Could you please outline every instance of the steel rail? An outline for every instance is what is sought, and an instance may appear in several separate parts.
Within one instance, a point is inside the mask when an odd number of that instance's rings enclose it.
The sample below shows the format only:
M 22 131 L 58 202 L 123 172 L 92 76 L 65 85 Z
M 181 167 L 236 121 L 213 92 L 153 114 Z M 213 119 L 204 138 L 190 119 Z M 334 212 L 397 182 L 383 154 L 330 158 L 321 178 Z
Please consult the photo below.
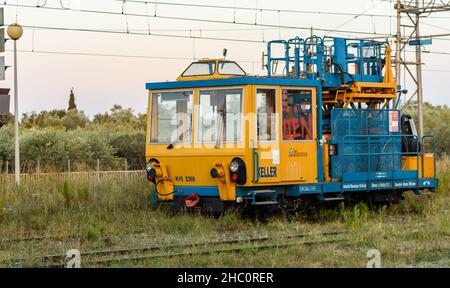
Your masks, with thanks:
M 221 253 L 237 253 L 242 252 L 248 250 L 261 250 L 275 248 L 285 248 L 302 245 L 308 246 L 313 245 L 341 243 L 349 239 L 335 239 L 331 240 L 311 241 L 288 243 L 283 243 L 269 244 L 257 246 L 252 246 L 232 248 L 215 249 L 211 250 L 197 251 L 184 252 L 176 253 L 167 253 L 152 255 L 148 255 L 128 257 L 110 258 L 98 259 L 83 261 L 84 264 L 99 264 L 115 262 L 130 261 L 135 261 L 158 258 L 180 257 L 185 256 L 203 255 L 207 255 Z M 56 266 L 49 266 L 52 267 L 61 267 L 61 264 Z
M 166 245 L 135 247 L 91 251 L 80 253 L 80 257 L 105 256 L 117 254 L 124 255 L 139 252 L 161 251 L 169 249 L 192 248 L 203 246 L 207 247 L 210 246 L 236 244 L 242 243 L 245 244 L 259 242 L 263 242 L 272 240 L 287 239 L 304 238 L 310 236 L 312 237 L 317 236 L 331 236 L 344 235 L 350 232 L 346 230 L 335 231 L 320 233 L 300 233 L 258 237 L 225 239 L 224 240 L 210 241 L 195 243 L 190 243 Z M 48 254 L 50 255 L 36 256 L 22 259 L 12 258 L 2 261 L 4 263 L 10 262 L 21 263 L 29 261 L 39 261 L 62 260 L 66 259 L 66 254 Z M 162 257 L 172 254 L 165 254 L 163 255 L 152 255 L 147 257 Z M 147 256 L 138 256 L 142 258 Z M 277 244 L 281 246 L 285 244 Z M 174 255 L 178 255 L 179 253 Z

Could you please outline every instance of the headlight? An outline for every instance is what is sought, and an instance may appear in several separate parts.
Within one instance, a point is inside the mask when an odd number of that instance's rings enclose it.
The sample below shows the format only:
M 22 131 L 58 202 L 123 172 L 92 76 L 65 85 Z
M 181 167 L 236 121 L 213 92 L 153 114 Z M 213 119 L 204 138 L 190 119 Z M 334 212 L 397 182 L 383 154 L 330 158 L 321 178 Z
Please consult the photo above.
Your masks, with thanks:
M 152 166 L 152 162 L 149 162 L 146 167 L 147 172 L 149 172 L 153 167 Z
M 247 180 L 246 171 L 246 167 L 245 163 L 242 159 L 238 158 L 233 158 L 229 166 L 230 174 L 231 181 L 239 185 L 245 185 L 245 184 Z
M 237 172 L 239 168 L 239 163 L 237 161 L 233 160 L 230 165 L 230 167 L 229 167 L 231 172 Z

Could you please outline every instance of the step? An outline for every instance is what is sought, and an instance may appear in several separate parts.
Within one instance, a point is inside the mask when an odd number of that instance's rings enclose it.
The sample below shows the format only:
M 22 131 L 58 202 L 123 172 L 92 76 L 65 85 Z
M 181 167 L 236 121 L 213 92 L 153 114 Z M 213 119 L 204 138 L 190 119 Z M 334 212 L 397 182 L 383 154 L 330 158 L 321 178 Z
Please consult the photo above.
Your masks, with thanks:
M 278 192 L 275 190 L 254 190 L 253 193 L 256 194 L 272 194 Z
M 256 202 L 253 204 L 252 202 L 252 205 L 271 205 L 278 204 L 278 202 L 276 201 L 262 201 L 260 202 Z
M 331 197 L 327 198 L 323 198 L 324 201 L 339 201 L 346 200 L 342 197 Z

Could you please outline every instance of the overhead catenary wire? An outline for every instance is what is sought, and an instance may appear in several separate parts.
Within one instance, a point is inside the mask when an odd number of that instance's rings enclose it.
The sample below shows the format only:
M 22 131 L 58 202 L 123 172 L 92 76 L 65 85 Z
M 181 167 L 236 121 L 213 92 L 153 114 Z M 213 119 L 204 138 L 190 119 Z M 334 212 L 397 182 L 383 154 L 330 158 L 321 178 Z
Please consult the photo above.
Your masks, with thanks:
M 282 25 L 257 23 L 243 22 L 233 22 L 221 20 L 194 18 L 181 17 L 167 16 L 156 15 L 156 5 L 155 8 L 155 15 L 151 18 L 159 18 L 171 20 L 196 21 L 208 23 L 229 24 L 233 24 L 250 26 L 259 26 L 262 28 L 264 27 L 276 29 L 291 29 L 306 30 L 310 31 L 311 28 L 317 31 L 328 32 L 334 31 L 337 34 L 345 34 L 346 36 L 350 36 L 350 34 L 371 35 L 375 35 L 369 38 L 388 38 L 394 36 L 389 34 L 372 32 L 347 30 L 329 29 L 313 27 L 290 26 Z M 6 0 L 2 5 L 9 6 L 14 6 L 19 5 L 20 7 L 44 9 L 59 10 L 77 12 L 88 13 L 92 13 L 112 15 L 122 15 L 126 14 L 121 11 L 121 12 L 95 10 L 77 9 L 79 10 L 69 9 L 65 9 L 56 7 L 44 6 L 37 6 L 18 4 L 8 4 Z M 141 17 L 145 17 L 149 19 L 149 14 L 126 13 L 128 16 Z M 440 37 L 448 35 L 444 34 L 442 35 L 437 35 L 434 37 Z M 262 18 L 262 10 L 261 12 L 261 20 Z M 148 3 L 146 2 L 139 2 L 142 3 Z M 119 0 L 122 2 L 125 0 Z M 202 30 L 206 31 L 205 29 Z
M 119 30 L 110 30 L 96 29 L 80 28 L 66 27 L 46 26 L 42 26 L 24 25 L 23 27 L 24 29 L 65 31 L 80 32 L 103 33 L 143 36 L 168 37 L 178 38 L 197 39 L 223 41 L 245 42 L 252 43 L 264 43 L 268 42 L 264 40 L 250 39 L 246 39 L 217 37 L 201 36 L 201 29 L 198 30 L 200 33 L 199 35 L 192 34 L 193 30 L 154 30 L 157 31 L 182 31 L 189 32 L 189 35 L 166 34 L 160 33 L 154 33 L 150 34 L 141 32 L 138 31 L 148 31 L 146 30 L 131 30 L 127 31 Z
M 33 26 L 27 25 L 22 27 L 25 29 L 38 30 L 44 30 L 67 31 L 78 32 L 101 33 L 120 34 L 127 35 L 144 36 L 165 37 L 169 37 L 189 39 L 198 39 L 220 41 L 229 41 L 242 42 L 262 44 L 266 42 L 263 40 L 242 39 L 234 38 L 212 37 L 208 37 L 201 35 L 193 35 L 191 32 L 190 35 L 179 35 L 169 34 L 155 33 L 149 34 L 141 32 L 130 31 L 112 30 L 91 29 L 77 28 L 64 27 L 46 26 Z M 450 53 L 445 52 L 441 52 L 427 51 L 426 54 L 437 54 L 446 55 Z M 414 51 L 408 51 L 406 52 L 414 53 Z
M 151 36 L 169 37 L 180 38 L 199 39 L 212 40 L 231 41 L 246 42 L 261 43 L 265 43 L 264 36 L 262 41 L 257 40 L 245 39 L 240 39 L 217 37 L 206 37 L 202 35 L 197 36 L 192 34 L 192 29 L 187 30 L 183 29 L 177 30 L 178 29 L 166 30 L 162 29 L 158 31 L 189 31 L 189 36 L 185 35 L 163 34 L 162 33 L 154 34 Z M 36 28 L 37 29 L 55 30 L 68 31 L 91 32 L 108 33 L 112 33 L 116 34 L 125 33 L 121 31 L 107 30 L 94 29 L 76 28 L 58 27 L 30 26 L 25 26 L 25 28 L 32 28 L 34 32 Z M 147 33 L 139 33 L 135 31 L 130 31 L 127 24 L 127 29 L 126 34 L 141 35 L 147 35 L 151 34 L 149 29 Z M 54 9 L 63 10 L 67 10 L 67 8 L 64 9 L 52 7 L 53 8 L 39 6 L 39 8 Z M 228 29 L 211 29 L 208 31 L 223 31 Z M 271 29 L 280 29 L 281 24 L 276 27 L 272 27 Z M 448 53 L 435 53 L 445 55 Z M 126 14 L 122 9 L 122 15 Z M 100 13 L 112 13 L 103 11 Z M 442 40 L 450 40 L 450 39 L 442 38 Z M 36 8 L 33 6 L 26 6 L 32 8 Z M 149 18 L 147 12 L 147 15 L 142 15 Z M 128 1 L 121 0 L 123 3 Z M 246 30 L 244 29 L 234 29 L 237 30 Z M 156 10 L 156 1 L 155 3 L 155 12 Z M 148 2 L 140 2 L 143 3 L 150 3 Z M 80 12 L 86 12 L 85 10 Z M 292 29 L 296 29 L 293 26 Z M 431 51 L 430 54 L 434 54 Z M 251 29 L 258 30 L 253 28 Z M 255 20 L 256 23 L 256 17 Z
M 41 26 L 23 25 L 22 27 L 25 29 L 48 30 L 61 31 L 84 32 L 99 33 L 120 34 L 127 35 L 161 37 L 183 38 L 186 39 L 201 39 L 205 40 L 228 41 L 238 42 L 257 43 L 266 43 L 261 40 L 243 39 L 235 38 L 213 37 L 206 36 L 200 35 L 193 35 L 192 33 L 189 35 L 164 34 L 160 33 L 153 33 L 149 35 L 148 33 L 137 32 L 132 30 L 129 31 L 111 30 L 94 29 L 82 28 L 59 27 L 53 26 Z
M 17 51 L 23 53 L 43 54 L 54 55 L 77 56 L 102 57 L 125 58 L 147 59 L 152 60 L 163 60 L 186 61 L 195 61 L 196 59 L 192 57 L 177 57 L 159 56 L 139 55 L 121 54 L 117 54 L 99 53 L 66 51 L 44 50 L 28 50 L 22 49 Z M 239 63 L 244 63 L 257 64 L 261 62 L 256 60 L 236 59 L 232 59 Z M 440 69 L 424 69 L 423 71 L 431 72 L 435 72 L 450 73 L 450 70 Z M 12 50 L 8 49 L 7 52 L 12 52 Z
M 197 60 L 193 57 L 183 57 L 161 56 L 140 55 L 120 54 L 101 53 L 87 52 L 64 51 L 48 50 L 29 50 L 21 49 L 17 51 L 23 53 L 47 54 L 59 55 L 78 56 L 106 57 L 125 58 L 149 59 L 160 60 L 177 60 L 190 61 Z M 233 60 L 244 63 L 260 63 L 260 61 L 255 60 L 235 59 Z M 11 52 L 14 50 L 7 49 L 6 52 Z
M 129 0 L 125 0 L 126 2 L 138 4 L 147 3 L 154 4 L 152 3 L 157 3 L 162 6 L 179 6 L 183 7 L 204 8 L 208 8 L 230 10 L 256 11 L 272 12 L 276 13 L 280 12 L 283 13 L 304 14 L 323 15 L 346 16 L 371 17 L 377 17 L 390 18 L 394 16 L 383 14 L 377 14 L 373 13 L 369 14 L 365 13 L 337 12 L 333 11 L 319 11 L 307 10 L 285 9 L 263 8 L 257 7 L 235 6 L 237 5 L 229 6 L 221 5 L 201 4 L 185 3 L 161 1 L 145 1 Z M 442 18 L 446 19 L 450 17 L 431 17 L 434 18 Z M 124 1 L 122 0 L 110 0 L 113 1 Z
M 246 42 L 261 43 L 265 43 L 264 36 L 262 41 L 257 40 L 245 39 L 240 39 L 217 37 L 207 37 L 200 35 L 198 36 L 192 35 L 192 29 L 186 30 L 188 29 L 171 29 L 173 30 L 167 29 L 156 30 L 159 31 L 189 31 L 190 35 L 189 36 L 185 35 L 161 34 L 153 34 L 152 36 L 168 37 L 181 38 L 213 40 L 231 41 Z M 25 26 L 25 28 L 32 28 L 34 32 L 35 29 L 58 30 L 64 31 L 95 32 L 104 33 L 125 34 L 125 33 L 121 31 L 107 30 L 93 29 L 77 28 L 55 27 L 51 27 Z M 127 14 L 123 10 L 122 13 L 118 13 L 102 11 L 81 10 L 81 11 L 75 10 L 78 12 L 85 12 L 113 14 L 118 14 L 122 15 Z M 36 6 L 20 5 L 32 8 L 43 8 L 47 9 L 68 10 L 68 8 L 63 9 L 54 7 L 45 7 L 46 3 L 42 6 Z M 135 31 L 130 31 L 127 24 L 127 29 L 126 34 L 130 34 L 137 35 L 147 35 L 151 34 L 149 29 L 148 34 L 144 33 L 139 33 Z M 154 2 L 148 1 L 146 2 L 136 1 L 142 3 L 155 3 L 155 17 L 158 2 Z M 205 31 L 224 31 L 229 29 L 206 29 Z M 446 55 L 449 53 L 441 52 L 427 52 L 430 54 L 439 54 Z M 272 25 L 271 29 L 280 29 L 282 25 Z M 19 4 L 7 4 L 5 0 L 5 5 L 17 6 Z M 131 2 L 128 0 L 119 0 L 124 3 L 127 2 Z M 305 29 L 321 29 L 310 27 L 310 28 L 302 27 Z M 434 38 L 441 40 L 450 40 L 445 38 Z M 149 19 L 148 15 L 138 15 L 145 17 Z M 363 33 L 377 34 L 378 33 L 364 32 Z M 240 29 L 233 29 L 236 30 L 247 30 L 242 28 Z M 289 29 L 297 29 L 296 27 L 292 27 Z M 257 30 L 259 29 L 252 28 L 252 30 Z M 257 24 L 255 19 L 255 24 L 251 24 L 253 25 Z M 262 14 L 261 16 L 261 23 L 262 21 Z M 262 29 L 265 26 L 261 26 Z M 441 35 L 447 35 L 446 33 Z M 204 19 L 202 20 L 209 21 Z M 261 11 L 264 9 L 260 9 Z
M 271 24 L 257 23 L 237 21 L 236 22 L 223 20 L 199 18 L 175 16 L 170 16 L 156 15 L 156 14 L 151 18 L 157 18 L 169 20 L 186 21 L 202 22 L 207 23 L 226 24 L 230 24 L 246 26 L 255 26 L 272 28 L 281 29 L 281 28 L 288 29 L 293 29 L 309 31 L 313 28 L 315 31 L 328 32 L 345 33 L 349 35 L 370 35 L 386 37 L 390 37 L 391 35 L 384 33 L 375 33 L 367 31 L 342 30 L 338 29 L 330 29 L 317 27 L 307 27 L 291 25 L 283 25 Z M 37 6 L 29 5 L 17 4 L 20 7 L 32 9 L 41 9 L 65 11 L 70 11 L 78 13 L 91 13 L 109 15 L 119 15 L 124 16 L 124 15 L 136 17 L 143 17 L 148 18 L 148 14 L 131 13 L 129 12 L 125 13 L 119 12 L 98 10 L 86 9 L 75 10 L 73 9 L 65 9 L 57 7 L 43 6 Z M 16 4 L 9 4 L 5 0 L 2 5 L 7 6 L 16 6 Z
M 441 26 L 439 25 L 432 24 L 423 22 L 422 20 L 421 23 L 423 25 L 424 25 L 440 29 L 447 31 L 450 31 L 450 28 Z
M 176 6 L 198 8 L 209 8 L 213 9 L 234 10 L 234 11 L 238 10 L 258 12 L 261 11 L 267 12 L 282 13 L 305 14 L 320 14 L 324 15 L 347 16 L 355 16 L 361 14 L 355 13 L 345 12 L 323 11 L 302 10 L 288 9 L 283 9 L 263 8 L 258 5 L 255 7 L 251 7 L 237 6 L 235 1 L 233 6 L 232 6 L 205 4 L 182 3 L 176 2 L 169 2 L 165 1 L 163 2 L 159 1 L 158 4 L 164 6 Z M 138 4 L 142 4 L 149 3 L 149 4 L 156 3 L 156 1 L 143 1 L 129 0 L 125 0 L 126 2 Z M 389 15 L 381 14 L 364 14 L 360 16 L 373 17 L 373 16 L 380 17 L 390 17 Z M 125 1 L 123 0 L 110 0 L 115 2 L 120 1 Z

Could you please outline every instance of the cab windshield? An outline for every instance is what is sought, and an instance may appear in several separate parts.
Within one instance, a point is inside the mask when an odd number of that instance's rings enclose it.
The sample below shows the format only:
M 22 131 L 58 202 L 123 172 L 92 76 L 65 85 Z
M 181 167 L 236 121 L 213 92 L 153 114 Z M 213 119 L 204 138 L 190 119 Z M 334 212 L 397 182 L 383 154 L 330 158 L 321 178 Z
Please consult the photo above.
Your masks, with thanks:
M 201 62 L 194 62 L 184 71 L 182 75 L 183 77 L 202 76 L 210 76 L 215 74 L 217 69 L 217 73 L 221 75 L 225 75 L 244 76 L 246 75 L 245 71 L 235 62 L 231 61 L 203 61 Z
M 221 61 L 220 63 L 219 61 L 218 72 L 219 74 L 226 75 L 232 75 L 245 76 L 246 74 L 244 70 L 235 62 L 233 62 Z
M 199 105 L 198 130 L 198 142 L 205 143 L 216 143 L 216 146 L 220 146 L 221 142 L 241 142 L 242 126 L 242 104 L 243 90 L 239 88 L 237 89 L 203 90 L 200 90 L 199 95 L 200 101 Z
M 216 62 L 212 61 L 210 62 L 195 62 L 190 65 L 185 71 L 182 75 L 182 76 L 187 77 L 192 76 L 196 76 L 213 75 L 215 72 Z
M 193 95 L 193 91 L 177 91 L 175 92 L 166 92 L 154 93 L 152 94 L 151 117 L 150 122 L 151 128 L 150 139 L 150 143 L 191 143 L 192 127 Z

